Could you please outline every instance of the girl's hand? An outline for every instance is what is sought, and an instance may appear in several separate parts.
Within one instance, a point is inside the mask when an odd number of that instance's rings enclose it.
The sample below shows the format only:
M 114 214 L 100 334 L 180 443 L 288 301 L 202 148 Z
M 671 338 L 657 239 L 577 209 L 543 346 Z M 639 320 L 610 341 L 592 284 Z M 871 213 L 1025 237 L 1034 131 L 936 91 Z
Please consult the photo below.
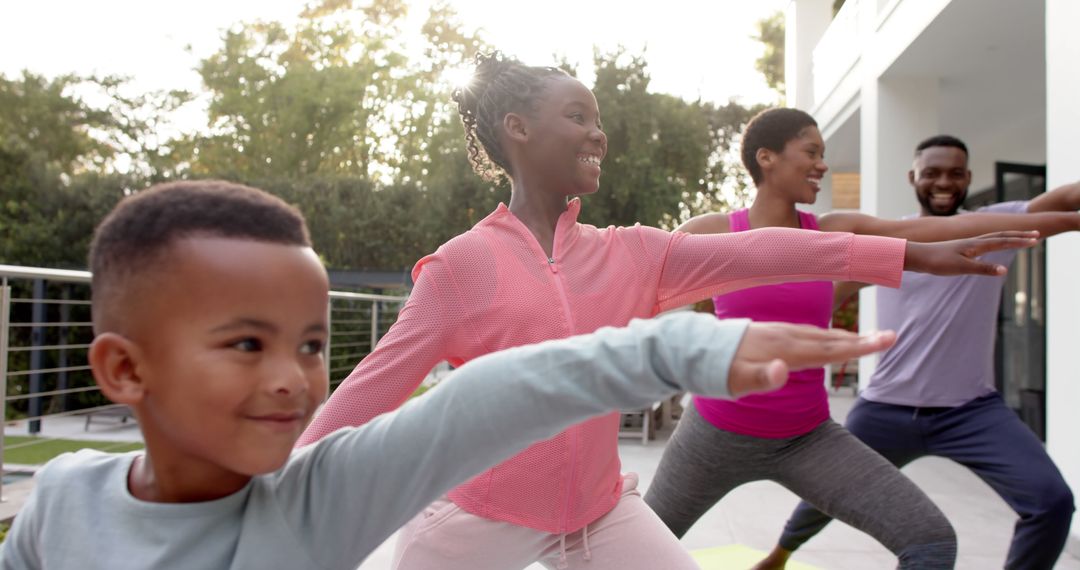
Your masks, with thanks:
M 753 322 L 748 327 L 735 354 L 729 373 L 728 385 L 730 393 L 736 397 L 752 393 L 776 390 L 787 382 L 789 371 L 817 367 L 833 362 L 844 361 L 887 349 L 896 342 L 896 334 L 891 331 L 878 332 L 864 336 L 838 329 L 822 329 L 814 326 L 783 323 L 765 323 Z
M 1000 250 L 1026 248 L 1036 244 L 1039 233 L 1034 231 L 1003 231 L 972 238 L 932 243 L 908 242 L 905 257 L 905 270 L 940 275 L 954 275 L 971 274 L 997 276 L 1008 272 L 1005 266 L 980 261 L 974 258 L 986 253 Z

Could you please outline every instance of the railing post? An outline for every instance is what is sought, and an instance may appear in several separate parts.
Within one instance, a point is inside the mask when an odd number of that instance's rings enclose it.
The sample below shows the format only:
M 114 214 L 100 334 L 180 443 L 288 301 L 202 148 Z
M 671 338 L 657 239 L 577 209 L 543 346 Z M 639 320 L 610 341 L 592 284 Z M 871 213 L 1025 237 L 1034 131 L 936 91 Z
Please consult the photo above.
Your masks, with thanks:
M 7 384 L 8 362 L 10 306 L 10 290 L 7 277 L 3 277 L 0 286 L 0 502 L 4 502 L 3 493 L 3 471 L 7 401 Z
M 326 370 L 328 385 L 332 381 L 331 374 L 331 344 L 333 328 L 332 311 L 333 299 L 328 297 L 327 316 L 327 335 L 323 350 L 324 365 Z
M 371 316 L 372 320 L 371 325 L 371 336 L 370 351 L 374 351 L 376 345 L 379 337 L 379 305 L 380 301 L 374 300 L 372 302 Z
M 67 349 L 61 347 L 58 352 L 57 361 L 57 366 L 60 370 L 57 379 L 57 390 L 66 390 L 68 387 L 68 374 L 66 370 L 68 366 Z M 60 314 L 59 318 L 61 323 L 66 323 L 70 322 L 70 306 L 66 301 L 70 300 L 70 289 L 68 285 L 62 283 L 61 288 L 61 298 L 62 302 L 59 307 Z M 63 346 L 70 344 L 69 327 L 65 324 L 59 328 L 58 337 L 58 345 Z M 62 412 L 67 410 L 70 398 L 69 394 L 59 394 L 59 410 Z
M 33 349 L 30 354 L 30 371 L 36 371 L 42 369 L 43 352 L 38 348 L 45 345 L 44 339 L 45 331 L 44 327 L 34 326 L 31 331 L 31 345 Z M 31 321 L 35 323 L 41 323 L 46 320 L 44 303 L 40 302 L 45 299 L 45 283 L 43 279 L 34 279 L 33 288 L 32 314 Z M 42 375 L 35 372 L 29 376 L 28 389 L 30 395 L 42 391 L 41 387 Z M 31 398 L 28 403 L 28 416 L 33 417 L 40 417 L 42 413 L 42 403 L 41 398 Z M 39 433 L 41 428 L 41 422 L 38 418 L 29 422 L 29 431 L 31 435 Z

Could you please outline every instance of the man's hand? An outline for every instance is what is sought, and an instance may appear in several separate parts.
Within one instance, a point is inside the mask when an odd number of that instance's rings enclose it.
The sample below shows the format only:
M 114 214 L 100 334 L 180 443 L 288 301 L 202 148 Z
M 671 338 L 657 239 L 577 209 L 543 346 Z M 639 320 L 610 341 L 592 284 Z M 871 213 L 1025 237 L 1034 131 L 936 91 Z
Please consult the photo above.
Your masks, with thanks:
M 908 242 L 905 257 L 905 270 L 946 276 L 970 274 L 995 276 L 1007 273 L 1006 266 L 982 262 L 974 258 L 986 253 L 1001 250 L 1026 248 L 1035 245 L 1039 234 L 1033 231 L 1007 231 L 988 234 L 979 237 L 932 243 Z
M 729 373 L 728 387 L 731 394 L 737 397 L 752 393 L 776 390 L 787 382 L 789 371 L 822 366 L 829 363 L 844 361 L 887 349 L 895 343 L 896 335 L 891 330 L 863 336 L 839 329 L 822 329 L 814 326 L 783 323 L 762 323 L 754 322 L 749 325 L 735 354 Z

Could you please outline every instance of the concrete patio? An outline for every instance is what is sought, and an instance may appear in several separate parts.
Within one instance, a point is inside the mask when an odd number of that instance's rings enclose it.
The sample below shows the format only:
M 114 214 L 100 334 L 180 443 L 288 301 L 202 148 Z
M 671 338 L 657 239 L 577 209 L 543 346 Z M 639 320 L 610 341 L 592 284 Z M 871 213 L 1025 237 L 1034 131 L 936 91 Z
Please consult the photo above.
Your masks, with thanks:
M 958 533 L 960 557 L 957 568 L 964 570 L 983 570 L 1002 567 L 1016 516 L 991 489 L 967 470 L 946 460 L 927 457 L 906 468 L 905 472 L 931 496 L 947 515 Z M 788 515 L 797 502 L 796 496 L 775 483 L 757 482 L 739 488 L 703 517 L 683 540 L 687 548 L 693 550 L 736 544 L 763 551 L 772 547 Z M 798 552 L 794 559 L 827 570 L 849 570 L 886 569 L 895 567 L 895 558 L 873 539 L 841 523 L 834 523 Z M 86 432 L 84 419 L 76 418 L 49 418 L 43 425 L 43 436 L 116 441 L 137 441 L 141 439 L 137 427 L 131 423 L 93 423 Z M 657 439 L 644 446 L 637 439 L 620 442 L 620 451 L 625 471 L 638 472 L 644 490 L 652 479 L 671 428 L 659 431 Z M 5 502 L 0 505 L 0 515 L 15 512 L 32 486 L 32 481 L 26 480 L 4 487 Z M 359 570 L 382 570 L 389 567 L 395 537 L 391 537 L 361 566 Z M 830 398 L 834 417 L 842 421 L 854 399 L 845 391 Z M 1072 543 L 1055 568 L 1059 570 L 1080 570 L 1080 559 L 1076 544 Z M 7 435 L 25 435 L 25 426 L 13 425 L 6 428 Z M 527 570 L 540 570 L 542 566 L 534 565 Z M 851 481 L 852 488 L 857 489 L 859 481 Z
M 956 529 L 959 539 L 958 570 L 985 570 L 1002 567 L 1008 547 L 1016 517 L 1009 507 L 984 483 L 967 470 L 947 460 L 926 457 L 903 470 L 941 507 Z M 787 517 L 799 500 L 794 494 L 773 482 L 757 482 L 740 487 L 704 516 L 682 541 L 690 551 L 738 543 L 763 552 L 772 548 Z M 844 524 L 835 522 L 797 553 L 794 560 L 813 565 L 823 570 L 861 570 L 894 568 L 897 560 L 885 548 L 868 536 Z M 644 490 L 652 480 L 670 430 L 661 430 L 657 439 L 644 446 L 638 440 L 624 440 L 619 444 L 624 471 L 638 472 Z M 359 570 L 382 570 L 390 567 L 395 537 L 391 537 L 361 566 Z M 834 417 L 842 421 L 854 400 L 847 390 L 830 398 Z M 1080 560 L 1073 544 L 1071 553 L 1064 553 L 1055 570 L 1080 570 Z M 543 570 L 537 563 L 527 570 Z M 857 489 L 858 481 L 851 481 L 852 488 Z

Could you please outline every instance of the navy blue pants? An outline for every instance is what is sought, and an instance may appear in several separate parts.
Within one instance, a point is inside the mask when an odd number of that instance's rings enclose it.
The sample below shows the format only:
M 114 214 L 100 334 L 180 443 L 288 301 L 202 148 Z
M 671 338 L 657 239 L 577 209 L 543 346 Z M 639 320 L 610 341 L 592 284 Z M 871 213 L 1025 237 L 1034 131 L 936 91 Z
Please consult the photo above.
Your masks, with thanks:
M 931 455 L 948 458 L 970 469 L 994 489 L 1019 516 L 1005 567 L 1009 569 L 1051 569 L 1063 549 L 1068 535 L 1074 509 L 1073 495 L 1037 437 L 1002 400 L 1001 396 L 995 393 L 954 408 L 917 408 L 871 402 L 860 398 L 848 415 L 845 428 L 898 467 L 924 456 Z M 801 502 L 787 523 L 780 541 L 780 547 L 793 551 L 823 529 L 831 519 L 806 502 Z

